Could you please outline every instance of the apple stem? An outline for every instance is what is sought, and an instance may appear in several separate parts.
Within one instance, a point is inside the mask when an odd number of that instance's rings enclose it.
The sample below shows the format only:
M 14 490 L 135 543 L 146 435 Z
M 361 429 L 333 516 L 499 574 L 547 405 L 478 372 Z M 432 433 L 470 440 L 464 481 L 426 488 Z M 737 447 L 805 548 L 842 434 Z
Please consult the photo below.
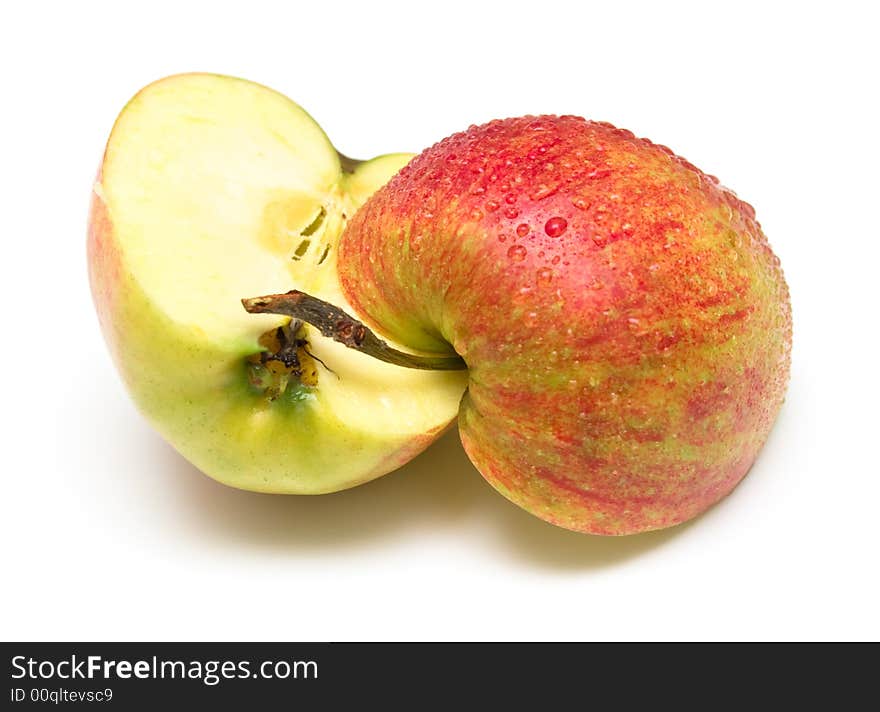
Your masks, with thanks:
M 294 290 L 286 293 L 242 299 L 242 303 L 246 311 L 252 314 L 267 313 L 286 315 L 312 325 L 324 336 L 385 362 L 404 367 L 427 370 L 462 370 L 466 368 L 465 362 L 458 356 L 437 356 L 419 355 L 403 352 L 393 348 L 373 333 L 369 328 L 334 305 L 300 291 Z

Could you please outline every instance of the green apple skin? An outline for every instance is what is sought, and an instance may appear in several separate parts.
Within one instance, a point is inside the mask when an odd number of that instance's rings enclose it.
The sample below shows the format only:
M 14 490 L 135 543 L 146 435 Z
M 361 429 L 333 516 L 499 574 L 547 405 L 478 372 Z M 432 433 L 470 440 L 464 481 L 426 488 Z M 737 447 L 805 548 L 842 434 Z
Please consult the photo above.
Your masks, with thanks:
M 469 366 L 469 385 L 458 416 L 464 449 L 484 477 L 508 499 L 553 524 L 590 534 L 623 535 L 668 527 L 694 517 L 728 494 L 745 476 L 767 438 L 782 403 L 790 371 L 791 303 L 782 271 L 749 205 L 668 149 L 607 124 L 570 117 L 543 116 L 497 121 L 455 135 L 426 150 L 372 197 L 347 226 L 340 245 L 339 270 L 345 296 L 370 325 L 408 347 L 429 350 L 454 349 Z
M 321 370 L 317 387 L 294 385 L 273 401 L 254 385 L 247 358 L 260 352 L 259 335 L 286 321 L 283 317 L 246 315 L 238 299 L 303 286 L 325 296 L 337 294 L 333 254 L 322 272 L 289 274 L 287 254 L 277 258 L 264 244 L 288 236 L 285 228 L 266 236 L 264 223 L 254 222 L 252 231 L 234 226 L 230 242 L 211 242 L 238 215 L 269 215 L 272 228 L 278 212 L 268 198 L 289 187 L 282 182 L 253 185 L 275 169 L 281 176 L 306 171 L 318 197 L 335 196 L 326 220 L 331 223 L 337 203 L 350 213 L 411 157 L 398 153 L 360 164 L 352 173 L 342 172 L 337 154 L 309 116 L 289 100 L 264 87 L 234 78 L 199 74 L 169 77 L 144 88 L 121 114 L 112 132 L 92 197 L 87 242 L 90 284 L 102 331 L 124 383 L 140 411 L 177 450 L 206 474 L 230 486 L 264 492 L 315 494 L 345 489 L 396 469 L 424 449 L 453 422 L 465 381 L 462 374 L 425 373 L 391 367 L 317 337 L 310 346 L 337 374 Z M 301 219 L 300 202 L 295 191 L 293 202 L 285 205 L 284 218 Z M 207 132 L 223 129 L 221 145 L 196 145 Z M 204 245 L 182 245 L 208 221 Z M 158 179 L 128 175 L 135 165 L 158 171 Z M 168 241 L 166 232 L 180 225 L 180 246 Z M 200 195 L 200 186 L 213 185 L 216 194 Z M 420 393 L 433 402 L 415 408 Z M 183 203 L 167 206 L 178 195 Z M 343 407 L 352 399 L 358 408 Z

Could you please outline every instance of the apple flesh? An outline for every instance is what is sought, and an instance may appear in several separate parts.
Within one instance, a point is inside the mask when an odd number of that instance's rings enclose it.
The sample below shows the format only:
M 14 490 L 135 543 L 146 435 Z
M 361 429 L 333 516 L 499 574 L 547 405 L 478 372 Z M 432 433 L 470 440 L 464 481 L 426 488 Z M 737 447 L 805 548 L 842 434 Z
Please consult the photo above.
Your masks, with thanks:
M 783 400 L 789 371 L 791 335 L 790 298 L 780 267 L 749 205 L 673 152 L 607 124 L 549 115 L 498 121 L 452 136 L 419 155 L 367 201 L 347 227 L 340 243 L 338 264 L 344 297 L 367 324 L 412 349 L 461 354 L 469 369 L 469 384 L 458 418 L 464 448 L 483 476 L 508 499 L 549 522 L 581 532 L 620 535 L 667 527 L 692 518 L 729 493 L 746 474 L 765 441 Z
M 317 335 L 310 327 L 276 315 L 251 315 L 242 310 L 241 297 L 300 288 L 349 309 L 336 277 L 338 235 L 362 202 L 412 157 L 399 153 L 357 163 L 340 156 L 315 122 L 292 101 L 258 84 L 218 75 L 192 74 L 166 78 L 143 89 L 123 110 L 112 131 L 94 190 L 88 235 L 88 258 L 92 292 L 102 328 L 119 371 L 139 408 L 166 439 L 201 470 L 226 484 L 251 490 L 286 493 L 322 493 L 349 487 L 397 468 L 427 446 L 454 420 L 467 378 L 461 373 L 415 371 L 383 363 Z

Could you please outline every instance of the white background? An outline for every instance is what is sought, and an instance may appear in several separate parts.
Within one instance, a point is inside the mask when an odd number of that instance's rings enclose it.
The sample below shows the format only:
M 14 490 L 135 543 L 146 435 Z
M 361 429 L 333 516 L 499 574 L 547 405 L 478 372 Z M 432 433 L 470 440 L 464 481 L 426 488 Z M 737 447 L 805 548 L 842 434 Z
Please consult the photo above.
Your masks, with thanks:
M 257 3 L 16 3 L 5 8 L 0 31 L 3 343 L 2 571 L 0 633 L 5 639 L 795 639 L 880 637 L 878 570 L 878 263 L 880 259 L 876 20 L 868 16 L 869 3 L 652 3 L 650 7 L 535 0 L 529 3 Z M 791 283 L 795 320 L 793 373 L 788 399 L 760 461 L 733 495 L 699 520 L 671 531 L 623 539 L 592 538 L 553 528 L 512 506 L 480 479 L 452 434 L 404 469 L 357 490 L 319 498 L 273 497 L 229 490 L 200 474 L 166 445 L 138 415 L 120 384 L 98 330 L 87 287 L 84 236 L 91 183 L 113 118 L 136 89 L 164 75 L 193 69 L 243 76 L 281 90 L 309 110 L 343 152 L 357 157 L 420 148 L 472 123 L 523 113 L 566 112 L 609 121 L 670 146 L 752 202 Z

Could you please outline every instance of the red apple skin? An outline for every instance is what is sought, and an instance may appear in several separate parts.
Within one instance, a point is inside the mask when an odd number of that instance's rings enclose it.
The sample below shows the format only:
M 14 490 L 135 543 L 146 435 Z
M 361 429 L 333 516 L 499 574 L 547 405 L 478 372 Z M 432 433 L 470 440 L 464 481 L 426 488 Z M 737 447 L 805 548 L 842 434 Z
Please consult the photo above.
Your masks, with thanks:
M 696 516 L 729 493 L 747 473 L 767 437 L 783 401 L 790 367 L 791 315 L 788 290 L 779 264 L 750 206 L 670 150 L 608 125 L 570 116 L 542 116 L 496 121 L 447 138 L 417 157 L 359 211 L 343 234 L 338 263 L 346 298 L 372 327 L 415 349 L 440 350 L 452 346 L 467 362 L 471 379 L 458 416 L 464 448 L 483 476 L 508 499 L 551 523 L 574 530 L 605 535 L 631 534 L 671 526 Z
M 118 291 L 123 281 L 121 277 L 122 262 L 114 235 L 114 227 L 105 203 L 93 190 L 91 199 L 87 231 L 87 259 L 91 292 L 101 328 L 115 361 L 119 363 L 119 343 L 114 325 L 118 303 Z M 103 171 L 99 170 L 94 185 L 100 185 Z

